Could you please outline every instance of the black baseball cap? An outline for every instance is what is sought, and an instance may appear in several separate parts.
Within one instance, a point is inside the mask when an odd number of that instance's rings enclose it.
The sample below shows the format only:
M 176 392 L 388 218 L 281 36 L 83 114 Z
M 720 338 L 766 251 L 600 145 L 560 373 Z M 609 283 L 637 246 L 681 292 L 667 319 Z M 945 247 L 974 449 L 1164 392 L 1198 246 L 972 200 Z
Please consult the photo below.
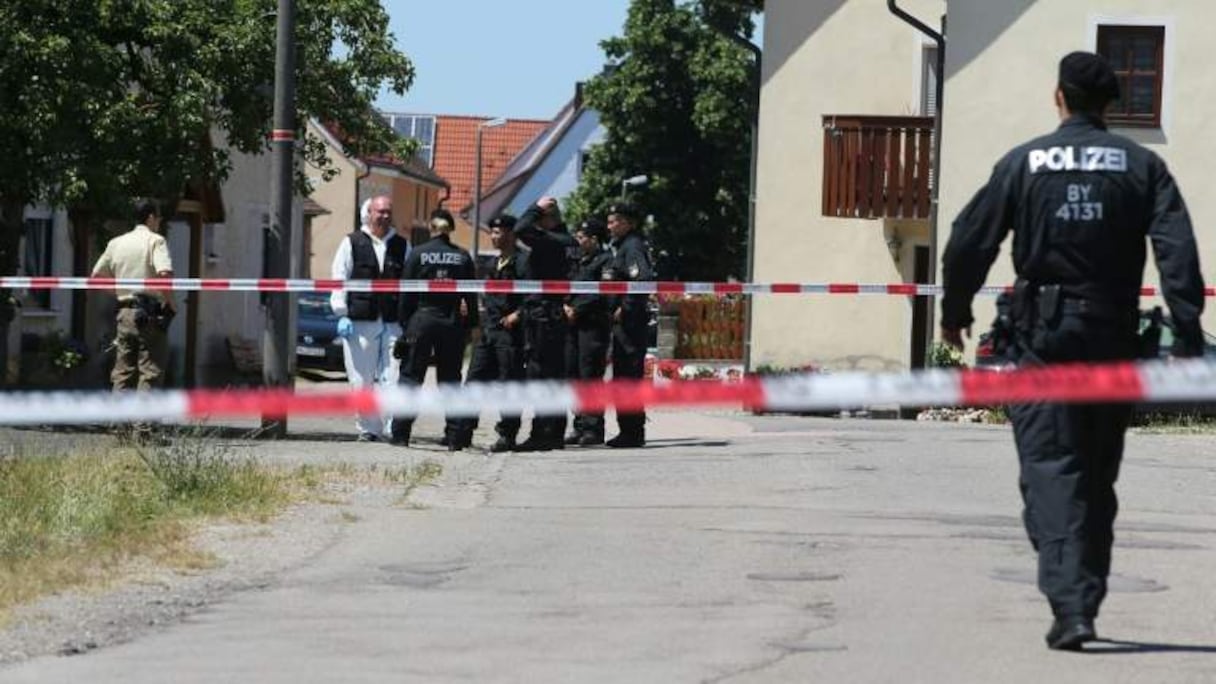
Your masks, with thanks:
M 641 212 L 637 207 L 629 203 L 623 202 L 619 202 L 609 205 L 605 213 L 610 216 L 614 214 L 628 218 L 635 222 L 641 219 Z
M 607 228 L 604 222 L 596 218 L 592 218 L 581 222 L 575 232 L 581 232 L 602 242 L 606 241 L 607 235 Z
M 1072 89 L 1088 99 L 1109 102 L 1120 98 L 1120 89 L 1118 79 L 1113 70 L 1104 58 L 1094 53 L 1077 51 L 1066 55 L 1059 64 L 1059 84 L 1061 88 Z
M 500 214 L 489 221 L 488 226 L 491 228 L 499 228 L 506 230 L 513 231 L 517 222 L 517 218 L 509 214 Z

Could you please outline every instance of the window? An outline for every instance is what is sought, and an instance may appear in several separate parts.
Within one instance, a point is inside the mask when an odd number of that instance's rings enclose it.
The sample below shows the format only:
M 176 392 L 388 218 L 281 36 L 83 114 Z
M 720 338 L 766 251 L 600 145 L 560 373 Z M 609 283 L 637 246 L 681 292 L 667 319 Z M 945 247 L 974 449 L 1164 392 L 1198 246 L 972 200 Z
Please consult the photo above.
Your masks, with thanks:
M 400 136 L 416 140 L 420 143 L 417 155 L 428 167 L 433 166 L 433 160 L 435 129 L 435 117 L 431 116 L 400 114 L 387 114 L 392 128 Z
M 1098 27 L 1097 52 L 1108 60 L 1119 79 L 1121 99 L 1112 104 L 1108 114 L 1109 123 L 1116 126 L 1161 127 L 1165 29 L 1161 26 L 1125 26 L 1103 25 Z
M 921 96 L 921 115 L 929 117 L 937 116 L 937 69 L 938 47 L 934 44 L 922 46 Z
M 24 221 L 23 232 L 24 249 L 22 261 L 23 275 L 35 277 L 52 276 L 53 223 L 50 218 L 29 218 Z M 32 305 L 42 308 L 50 308 L 50 290 L 30 290 L 27 299 Z

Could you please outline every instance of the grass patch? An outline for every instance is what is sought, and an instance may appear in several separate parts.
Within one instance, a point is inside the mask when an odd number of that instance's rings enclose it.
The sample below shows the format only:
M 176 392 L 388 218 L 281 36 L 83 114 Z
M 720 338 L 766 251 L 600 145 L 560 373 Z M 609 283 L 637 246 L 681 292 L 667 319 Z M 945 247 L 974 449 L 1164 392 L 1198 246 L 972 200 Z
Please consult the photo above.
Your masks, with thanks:
M 1135 431 L 1142 434 L 1211 434 L 1216 433 L 1216 418 L 1195 413 L 1143 413 L 1134 416 L 1132 425 Z
M 178 570 L 196 570 L 212 566 L 216 561 L 190 545 L 191 522 L 210 517 L 265 520 L 293 499 L 292 474 L 267 469 L 250 460 L 234 458 L 219 442 L 199 436 L 180 436 L 164 447 L 122 447 L 83 453 L 42 454 L 18 452 L 0 460 L 0 619 L 14 606 L 63 589 L 105 587 L 133 560 L 142 558 Z
M 70 453 L 38 453 L 27 447 L 0 455 L 0 627 L 13 607 L 62 590 L 104 588 L 121 579 L 137 559 L 177 570 L 192 571 L 214 567 L 216 560 L 193 546 L 190 536 L 198 522 L 216 518 L 239 521 L 266 521 L 295 501 L 343 503 L 326 497 L 331 485 L 404 487 L 405 494 L 442 474 L 442 466 L 432 460 L 409 466 L 365 467 L 339 462 L 331 465 L 284 468 L 263 465 L 254 459 L 234 456 L 231 448 L 204 430 L 196 428 L 179 431 L 163 446 L 124 445 Z M 342 511 L 340 521 L 353 524 L 359 517 Z

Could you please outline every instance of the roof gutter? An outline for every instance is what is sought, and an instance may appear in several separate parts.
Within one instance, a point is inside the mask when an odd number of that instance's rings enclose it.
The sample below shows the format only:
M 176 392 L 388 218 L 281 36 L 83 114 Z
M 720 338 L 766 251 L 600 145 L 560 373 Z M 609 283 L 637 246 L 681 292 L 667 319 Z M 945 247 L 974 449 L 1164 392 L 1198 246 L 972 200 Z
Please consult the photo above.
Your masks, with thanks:
M 928 284 L 936 283 L 938 251 L 939 200 L 941 181 L 941 151 L 943 127 L 946 39 L 944 33 L 936 31 L 898 6 L 896 0 L 888 0 L 888 9 L 894 15 L 930 38 L 937 45 L 936 62 L 936 99 L 932 171 L 933 176 L 929 222 L 929 257 Z M 927 340 L 935 339 L 934 307 L 929 305 L 927 316 Z M 915 364 L 919 360 L 913 359 L 913 367 L 920 367 Z

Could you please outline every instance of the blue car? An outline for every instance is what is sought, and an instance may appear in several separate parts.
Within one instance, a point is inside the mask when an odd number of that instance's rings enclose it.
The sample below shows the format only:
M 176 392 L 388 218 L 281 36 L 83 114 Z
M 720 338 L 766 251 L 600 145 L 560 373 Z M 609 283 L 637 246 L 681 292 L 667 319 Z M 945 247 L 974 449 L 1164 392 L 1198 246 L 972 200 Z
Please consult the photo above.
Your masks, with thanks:
M 337 325 L 339 317 L 335 315 L 330 305 L 330 296 L 326 293 L 301 293 L 298 298 L 298 314 L 296 352 L 297 367 L 334 371 L 344 371 L 342 340 L 337 336 Z

